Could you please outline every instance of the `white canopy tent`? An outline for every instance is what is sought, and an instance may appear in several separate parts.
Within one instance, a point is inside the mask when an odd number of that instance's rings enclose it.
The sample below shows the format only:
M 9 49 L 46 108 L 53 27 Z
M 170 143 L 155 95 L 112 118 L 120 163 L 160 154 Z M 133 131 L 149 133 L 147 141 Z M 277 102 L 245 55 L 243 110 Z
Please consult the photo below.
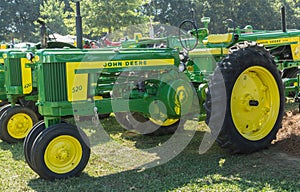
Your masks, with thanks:
M 64 36 L 57 33 L 53 33 L 55 34 L 51 34 L 50 33 L 49 38 L 55 41 L 68 43 L 72 45 L 74 45 L 74 44 L 76 41 L 76 36 L 68 35 L 66 35 Z

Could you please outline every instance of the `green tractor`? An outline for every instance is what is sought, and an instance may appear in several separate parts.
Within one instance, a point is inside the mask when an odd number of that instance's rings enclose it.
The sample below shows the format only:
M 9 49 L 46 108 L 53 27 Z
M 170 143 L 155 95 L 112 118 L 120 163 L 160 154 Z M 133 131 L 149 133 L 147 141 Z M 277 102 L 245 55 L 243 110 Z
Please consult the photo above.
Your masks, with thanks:
M 82 116 L 114 113 L 120 124 L 125 128 L 149 135 L 153 134 L 160 135 L 173 133 L 182 128 L 186 119 L 197 117 L 200 121 L 205 119 L 211 130 L 212 135 L 222 147 L 228 149 L 233 153 L 249 153 L 266 148 L 275 137 L 280 126 L 283 115 L 285 99 L 283 83 L 279 69 L 292 68 L 298 66 L 299 59 L 297 49 L 299 45 L 300 30 L 288 30 L 284 27 L 282 31 L 250 31 L 235 26 L 231 31 L 225 34 L 208 34 L 208 18 L 204 18 L 205 27 L 200 29 L 196 26 L 194 21 L 184 21 L 180 26 L 178 39 L 185 51 L 170 47 L 164 48 L 137 48 L 81 49 L 64 48 L 60 49 L 41 49 L 31 53 L 30 63 L 36 69 L 37 77 L 37 104 L 39 113 L 43 116 L 43 120 L 34 125 L 24 140 L 24 148 L 25 158 L 30 167 L 44 179 L 60 179 L 79 175 L 87 164 L 90 154 L 90 144 L 85 132 L 80 128 L 63 120 L 70 115 Z
M 209 34 L 207 27 L 209 22 L 209 18 L 203 18 L 204 28 L 197 28 L 195 22 L 190 20 L 184 21 L 180 26 L 179 35 L 182 46 L 188 51 L 190 61 L 186 62 L 187 74 L 194 77 L 194 74 L 202 74 L 200 73 L 212 74 L 208 87 L 205 104 L 206 116 L 206 123 L 210 126 L 213 136 L 222 147 L 228 149 L 233 153 L 249 153 L 267 147 L 276 136 L 277 131 L 280 127 L 284 109 L 285 98 L 292 95 L 295 102 L 299 101 L 298 96 L 298 87 L 299 79 L 297 75 L 300 58 L 299 52 L 300 44 L 299 38 L 300 30 L 287 30 L 285 24 L 285 11 L 283 7 L 282 12 L 282 30 L 274 31 L 264 31 L 254 30 L 250 25 L 242 29 L 235 25 L 232 20 L 227 20 L 226 23 L 232 22 L 234 25 L 228 28 L 228 33 L 222 34 Z M 191 44 L 190 38 L 197 38 L 198 40 Z M 199 41 L 201 48 L 197 48 Z M 283 85 L 281 77 L 283 77 L 284 87 Z M 183 30 L 188 28 L 191 30 Z
M 0 101 L 1 99 L 0 108 L 0 139 L 7 142 L 12 143 L 23 141 L 26 136 L 35 123 L 37 123 L 42 118 L 38 112 L 38 109 L 36 105 L 37 97 L 37 73 L 35 67 L 31 63 L 31 54 L 42 48 L 57 48 L 68 47 L 73 48 L 75 47 L 67 43 L 52 41 L 47 41 L 48 37 L 46 30 L 46 25 L 41 20 L 41 31 L 42 43 L 38 43 L 33 46 L 28 44 L 23 48 L 15 48 L 1 49 L 0 70 Z

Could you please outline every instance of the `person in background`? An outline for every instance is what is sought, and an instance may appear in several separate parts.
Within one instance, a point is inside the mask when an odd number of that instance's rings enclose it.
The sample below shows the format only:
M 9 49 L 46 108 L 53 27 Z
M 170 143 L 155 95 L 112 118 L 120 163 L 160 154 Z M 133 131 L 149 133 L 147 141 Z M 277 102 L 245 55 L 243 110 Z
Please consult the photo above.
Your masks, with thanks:
M 90 41 L 85 41 L 85 43 L 83 47 L 84 48 L 91 48 L 91 46 L 89 42 Z
M 98 48 L 98 47 L 94 41 L 93 41 L 89 44 L 91 44 L 91 48 Z

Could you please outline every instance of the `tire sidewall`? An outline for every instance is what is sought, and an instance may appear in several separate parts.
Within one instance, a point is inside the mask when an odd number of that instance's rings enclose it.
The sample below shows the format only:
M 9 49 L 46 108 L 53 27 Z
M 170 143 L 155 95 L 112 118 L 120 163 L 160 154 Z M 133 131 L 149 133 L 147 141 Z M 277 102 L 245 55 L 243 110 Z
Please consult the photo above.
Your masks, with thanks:
M 33 170 L 36 171 L 36 168 L 34 167 L 32 162 L 30 156 L 31 151 L 30 151 L 36 138 L 38 138 L 38 135 L 45 129 L 45 125 L 44 121 L 39 121 L 39 122 L 35 124 L 26 137 L 25 137 L 23 145 L 24 156 L 26 161 Z

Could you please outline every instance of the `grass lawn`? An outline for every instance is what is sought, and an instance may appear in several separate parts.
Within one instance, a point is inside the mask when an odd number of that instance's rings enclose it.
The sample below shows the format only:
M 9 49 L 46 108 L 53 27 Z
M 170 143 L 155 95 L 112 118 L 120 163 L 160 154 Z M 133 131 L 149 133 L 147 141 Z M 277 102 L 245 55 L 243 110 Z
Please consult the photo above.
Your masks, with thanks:
M 92 148 L 92 153 L 88 165 L 80 176 L 63 180 L 47 181 L 39 178 L 37 174 L 31 170 L 25 162 L 22 143 L 14 144 L 13 145 L 0 141 L 0 191 L 100 191 L 256 191 L 300 191 L 300 160 L 287 155 L 273 146 L 268 149 L 248 155 L 230 155 L 220 148 L 215 144 L 204 154 L 199 154 L 199 147 L 206 129 L 204 124 L 191 121 L 187 123 L 185 128 L 191 132 L 196 131 L 189 145 L 177 156 L 164 164 L 160 163 L 165 153 L 152 153 L 142 149 L 147 149 L 161 145 L 170 138 L 168 136 L 158 137 L 152 137 L 132 134 L 127 132 L 118 125 L 113 116 L 102 121 L 105 129 L 113 140 L 107 142 L 95 144 Z M 143 168 L 148 165 L 152 165 L 152 168 Z

